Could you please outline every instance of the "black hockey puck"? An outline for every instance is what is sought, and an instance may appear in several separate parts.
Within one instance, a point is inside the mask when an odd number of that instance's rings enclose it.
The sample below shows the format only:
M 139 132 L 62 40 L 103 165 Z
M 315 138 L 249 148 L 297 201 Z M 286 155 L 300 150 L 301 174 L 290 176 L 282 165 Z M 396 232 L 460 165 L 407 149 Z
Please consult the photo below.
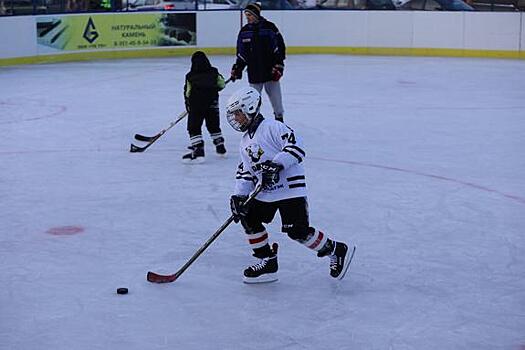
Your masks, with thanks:
M 126 288 L 118 288 L 117 290 L 117 294 L 128 294 L 128 289 Z

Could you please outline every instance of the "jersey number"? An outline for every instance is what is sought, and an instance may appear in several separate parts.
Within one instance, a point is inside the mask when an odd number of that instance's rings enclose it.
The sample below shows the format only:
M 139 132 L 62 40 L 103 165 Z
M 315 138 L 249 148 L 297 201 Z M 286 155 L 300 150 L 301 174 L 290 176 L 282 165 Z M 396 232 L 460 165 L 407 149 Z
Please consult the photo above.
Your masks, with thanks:
M 296 140 L 293 132 L 289 133 L 291 134 L 285 133 L 287 134 L 282 135 L 282 139 L 284 140 L 288 139 L 288 142 L 292 144 L 295 144 L 296 142 Z

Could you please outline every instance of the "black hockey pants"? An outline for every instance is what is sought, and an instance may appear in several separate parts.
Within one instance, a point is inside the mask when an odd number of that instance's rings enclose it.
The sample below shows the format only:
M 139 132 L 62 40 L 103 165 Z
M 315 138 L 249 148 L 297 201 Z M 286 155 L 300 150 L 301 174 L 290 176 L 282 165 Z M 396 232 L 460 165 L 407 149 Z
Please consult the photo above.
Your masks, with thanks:
M 248 215 L 241 222 L 247 235 L 261 232 L 265 230 L 263 223 L 270 223 L 278 210 L 281 217 L 282 226 L 281 230 L 285 233 L 292 239 L 302 243 L 314 229 L 309 227 L 308 203 L 306 197 L 293 198 L 272 202 L 265 202 L 254 200 L 249 205 Z
M 202 135 L 202 126 L 204 121 L 206 121 L 206 127 L 208 131 L 211 135 L 221 133 L 220 124 L 220 117 L 218 105 L 218 101 L 214 101 L 208 108 L 200 108 L 198 107 L 190 109 L 187 126 L 190 138 L 198 135 Z

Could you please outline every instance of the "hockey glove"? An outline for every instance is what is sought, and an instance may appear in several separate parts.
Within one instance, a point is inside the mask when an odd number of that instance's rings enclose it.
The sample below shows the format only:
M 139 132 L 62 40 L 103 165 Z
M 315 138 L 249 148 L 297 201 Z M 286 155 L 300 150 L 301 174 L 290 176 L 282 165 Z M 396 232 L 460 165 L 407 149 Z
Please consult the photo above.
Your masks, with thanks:
M 274 162 L 269 159 L 261 164 L 262 172 L 262 188 L 266 189 L 273 186 L 278 183 L 280 178 L 279 173 L 284 167 L 280 164 Z
M 284 66 L 280 64 L 276 64 L 272 69 L 272 80 L 275 81 L 279 81 L 283 75 L 284 70 Z
M 244 204 L 249 196 L 243 195 L 232 195 L 230 199 L 230 204 L 231 210 L 233 217 L 234 222 L 237 223 L 243 218 L 247 216 L 249 207 L 245 205 Z
M 231 72 L 231 76 L 230 78 L 233 83 L 236 80 L 241 80 L 242 78 L 242 69 L 236 64 L 235 63 L 232 67 Z

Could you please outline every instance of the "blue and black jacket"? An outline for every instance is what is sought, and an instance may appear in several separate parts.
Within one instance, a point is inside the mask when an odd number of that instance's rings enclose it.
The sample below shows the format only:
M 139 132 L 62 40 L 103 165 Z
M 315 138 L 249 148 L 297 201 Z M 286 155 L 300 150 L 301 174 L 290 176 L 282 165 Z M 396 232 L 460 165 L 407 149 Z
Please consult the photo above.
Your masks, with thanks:
M 248 79 L 250 83 L 264 83 L 272 80 L 272 68 L 277 64 L 284 66 L 284 61 L 286 57 L 286 50 L 283 38 L 275 24 L 262 17 L 255 23 L 249 23 L 243 26 L 239 33 L 237 41 L 237 54 L 236 67 L 241 72 L 247 65 Z

